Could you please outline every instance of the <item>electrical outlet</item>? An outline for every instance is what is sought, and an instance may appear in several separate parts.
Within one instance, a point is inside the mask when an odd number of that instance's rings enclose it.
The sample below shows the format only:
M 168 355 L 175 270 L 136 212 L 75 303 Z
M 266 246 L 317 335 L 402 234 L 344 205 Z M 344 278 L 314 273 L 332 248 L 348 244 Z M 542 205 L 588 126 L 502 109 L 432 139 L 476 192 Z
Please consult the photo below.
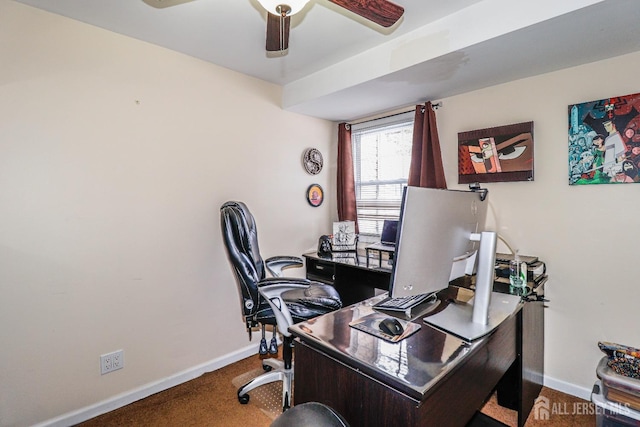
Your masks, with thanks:
M 117 351 L 101 355 L 100 358 L 101 374 L 103 375 L 122 368 L 124 367 L 124 353 L 122 349 Z
M 124 351 L 120 350 L 113 353 L 112 354 L 112 370 L 122 369 L 123 365 L 123 352 Z

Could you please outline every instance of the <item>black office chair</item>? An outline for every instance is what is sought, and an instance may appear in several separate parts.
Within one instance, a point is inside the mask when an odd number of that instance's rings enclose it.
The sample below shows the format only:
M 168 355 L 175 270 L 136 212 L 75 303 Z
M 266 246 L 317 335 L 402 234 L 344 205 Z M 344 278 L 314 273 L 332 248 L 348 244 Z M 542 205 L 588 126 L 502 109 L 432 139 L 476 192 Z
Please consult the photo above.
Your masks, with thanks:
M 349 425 L 340 414 L 328 406 L 317 402 L 309 402 L 294 406 L 291 410 L 287 411 L 278 417 L 269 427 L 349 427 Z
M 283 337 L 283 361 L 271 358 L 263 360 L 263 368 L 266 372 L 238 389 L 238 398 L 241 404 L 248 403 L 250 397 L 247 393 L 257 387 L 276 381 L 283 381 L 283 412 L 290 407 L 291 393 L 291 384 L 293 375 L 292 356 L 293 338 L 287 328 L 291 325 L 339 309 L 342 305 L 337 291 L 331 286 L 310 281 L 306 279 L 277 277 L 286 268 L 302 265 L 302 259 L 294 257 L 277 257 L 263 260 L 259 252 L 256 226 L 254 218 L 244 203 L 231 201 L 223 204 L 221 208 L 221 221 L 222 233 L 228 257 L 233 269 L 241 298 L 242 311 L 250 339 L 252 328 L 262 325 L 262 336 L 259 353 L 277 353 L 276 328 L 269 349 L 266 344 L 264 325 L 274 325 Z M 267 278 L 265 270 L 269 270 L 275 277 Z

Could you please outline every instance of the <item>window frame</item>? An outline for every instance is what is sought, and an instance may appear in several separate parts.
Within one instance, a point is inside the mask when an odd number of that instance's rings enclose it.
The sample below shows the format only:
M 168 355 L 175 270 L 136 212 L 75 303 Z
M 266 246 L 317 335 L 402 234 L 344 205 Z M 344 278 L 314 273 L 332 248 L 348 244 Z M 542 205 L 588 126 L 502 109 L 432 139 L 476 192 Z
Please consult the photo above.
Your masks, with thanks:
M 360 138 L 363 134 L 389 130 L 395 128 L 410 126 L 412 135 L 415 115 L 415 109 L 385 117 L 351 125 L 354 175 L 356 194 L 356 207 L 361 236 L 380 236 L 384 219 L 398 219 L 400 214 L 402 189 L 408 184 L 408 170 L 406 177 L 398 179 L 369 181 L 364 185 L 400 185 L 399 199 L 384 200 L 374 199 L 360 199 L 362 184 L 360 180 L 362 170 L 361 165 L 361 153 Z M 375 221 L 375 226 L 363 227 L 364 222 Z M 374 213 L 364 213 L 363 210 L 378 211 Z M 411 137 L 409 149 L 411 149 L 412 139 Z M 375 229 L 373 233 L 370 228 Z

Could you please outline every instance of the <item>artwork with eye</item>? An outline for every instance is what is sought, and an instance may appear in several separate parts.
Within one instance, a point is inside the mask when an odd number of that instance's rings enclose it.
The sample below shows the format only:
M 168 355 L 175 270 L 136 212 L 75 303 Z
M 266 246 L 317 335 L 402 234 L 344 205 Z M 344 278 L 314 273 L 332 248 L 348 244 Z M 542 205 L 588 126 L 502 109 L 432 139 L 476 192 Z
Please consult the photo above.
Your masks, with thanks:
M 307 173 L 314 175 L 318 174 L 322 170 L 323 164 L 323 159 L 322 155 L 319 150 L 314 148 L 310 148 L 304 151 L 303 158 L 303 165 Z
M 533 169 L 534 163 L 533 148 L 533 122 L 521 123 L 458 133 L 458 165 L 459 183 L 520 181 L 533 181 Z

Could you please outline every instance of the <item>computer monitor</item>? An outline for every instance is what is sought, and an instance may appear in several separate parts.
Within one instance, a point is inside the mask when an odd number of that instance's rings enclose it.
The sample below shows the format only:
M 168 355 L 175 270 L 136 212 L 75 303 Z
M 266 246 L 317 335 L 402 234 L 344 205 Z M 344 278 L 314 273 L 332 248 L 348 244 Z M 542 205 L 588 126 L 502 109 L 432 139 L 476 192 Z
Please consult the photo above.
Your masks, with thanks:
M 435 189 L 415 187 L 406 187 L 404 191 L 398 228 L 398 237 L 390 284 L 390 296 L 395 298 L 436 292 L 447 287 L 450 280 L 454 260 L 463 260 L 473 257 L 478 248 L 478 242 L 470 239 L 472 234 L 484 231 L 488 200 L 481 200 L 479 192 Z
M 398 226 L 398 220 L 384 220 L 383 225 L 380 241 L 380 243 L 385 245 L 392 246 L 396 246 L 396 241 Z
M 516 310 L 520 302 L 520 297 L 492 292 L 495 266 L 496 232 L 484 231 L 488 204 L 487 191 L 462 191 L 407 187 L 404 192 L 400 218 L 395 262 L 393 267 L 390 288 L 390 296 L 399 297 L 436 292 L 447 287 L 450 280 L 456 278 L 452 273 L 454 263 L 469 260 L 467 274 L 476 273 L 474 298 L 468 304 L 450 304 L 443 310 L 423 318 L 426 323 L 469 341 L 477 339 L 488 334 Z

